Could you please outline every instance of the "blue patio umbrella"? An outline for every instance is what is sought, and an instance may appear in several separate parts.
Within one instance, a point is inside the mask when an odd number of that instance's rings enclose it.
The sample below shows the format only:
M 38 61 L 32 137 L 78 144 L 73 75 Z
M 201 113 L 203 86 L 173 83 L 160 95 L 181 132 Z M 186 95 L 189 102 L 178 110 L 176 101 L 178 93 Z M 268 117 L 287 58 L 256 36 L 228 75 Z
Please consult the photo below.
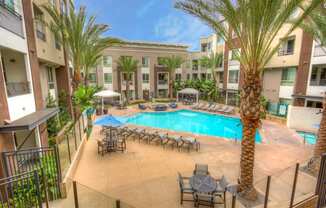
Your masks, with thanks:
M 123 125 L 125 123 L 123 123 L 114 117 L 115 116 L 110 115 L 109 116 L 105 116 L 96 120 L 94 123 L 94 125 L 102 126 L 113 127 L 118 127 Z

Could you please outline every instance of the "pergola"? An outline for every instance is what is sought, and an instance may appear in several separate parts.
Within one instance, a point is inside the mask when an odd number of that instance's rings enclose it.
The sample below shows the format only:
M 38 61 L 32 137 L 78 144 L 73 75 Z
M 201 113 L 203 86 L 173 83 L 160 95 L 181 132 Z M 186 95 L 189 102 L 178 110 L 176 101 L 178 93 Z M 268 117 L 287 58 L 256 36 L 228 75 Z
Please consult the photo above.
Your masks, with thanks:
M 105 90 L 95 93 L 95 94 L 96 97 L 100 97 L 101 98 L 102 108 L 102 113 L 103 115 L 104 107 L 104 98 L 108 98 L 119 97 L 120 101 L 121 99 L 121 94 L 110 90 Z
M 196 102 L 197 103 L 198 103 L 199 97 L 199 91 L 195 89 L 191 88 L 187 88 L 183 89 L 177 92 L 177 101 L 179 101 L 179 97 L 181 97 L 182 101 L 183 100 L 185 96 L 194 96 L 196 99 L 195 98 Z

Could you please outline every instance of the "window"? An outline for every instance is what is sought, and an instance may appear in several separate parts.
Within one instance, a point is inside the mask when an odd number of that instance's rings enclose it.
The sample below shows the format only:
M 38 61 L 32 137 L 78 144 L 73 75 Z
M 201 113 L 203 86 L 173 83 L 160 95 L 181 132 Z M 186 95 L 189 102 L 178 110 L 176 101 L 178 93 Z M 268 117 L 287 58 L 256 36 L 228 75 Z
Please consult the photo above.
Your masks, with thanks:
M 191 74 L 188 73 L 187 76 L 187 80 L 190 80 L 191 78 Z
M 236 106 L 238 106 L 239 102 L 239 94 L 236 92 L 227 92 L 227 105 Z
M 208 73 L 206 78 L 209 80 L 211 80 L 212 76 L 210 73 Z
M 158 65 L 163 66 L 164 64 L 164 57 L 158 57 L 157 59 Z
M 307 104 L 307 106 L 305 107 L 316 108 L 323 108 L 323 106 L 322 102 L 318 101 L 309 101 L 308 99 Z
M 205 43 L 201 44 L 201 51 L 204 52 L 210 52 L 211 50 L 211 44 L 212 46 L 211 42 L 207 42 L 209 43 Z
M 314 66 L 313 66 L 311 74 L 310 83 L 311 86 L 326 86 L 326 65 L 316 65 Z
M 198 74 L 196 73 L 192 75 L 193 79 L 198 79 Z
M 158 76 L 158 84 L 163 85 L 168 84 L 168 73 L 159 73 Z
M 112 57 L 110 56 L 103 56 L 103 65 L 106 67 L 112 67 Z
M 13 0 L 1 0 L 0 3 L 1 4 L 5 4 L 5 7 L 10 10 L 10 11 L 15 12 L 15 1 Z
M 231 51 L 231 55 L 230 60 L 237 60 L 237 58 L 239 54 L 240 50 L 239 52 L 239 49 L 232 49 Z
M 218 72 L 219 82 L 221 84 L 223 84 L 224 80 L 224 72 Z
M 292 101 L 291 99 L 284 98 L 280 98 L 279 101 L 280 104 L 284 104 L 289 105 L 293 102 Z
M 282 70 L 282 76 L 281 85 L 284 86 L 293 86 L 295 81 L 296 73 L 296 68 L 286 68 Z
M 201 79 L 204 80 L 206 79 L 206 73 L 201 73 Z
M 104 83 L 107 84 L 112 84 L 112 73 L 104 73 Z
M 55 44 L 55 48 L 58 50 L 61 50 L 61 45 L 58 39 L 57 35 L 54 34 L 54 38 L 55 42 L 54 40 Z
M 193 70 L 197 71 L 199 67 L 198 68 L 199 64 L 199 61 L 197 60 L 192 60 L 192 70 Z
M 288 39 L 282 44 L 278 53 L 279 56 L 292 55 L 294 52 L 295 37 L 292 37 Z
M 148 67 L 149 65 L 149 58 L 147 57 L 142 57 L 142 66 L 144 67 Z
M 164 98 L 168 97 L 168 90 L 164 89 L 159 89 L 158 92 L 158 97 L 160 98 Z
M 55 84 L 53 76 L 53 72 L 51 67 L 47 67 L 47 71 L 48 85 L 49 90 L 51 89 L 55 89 Z
M 63 15 L 64 14 L 66 13 L 66 9 L 65 2 L 62 0 L 60 2 L 60 11 Z
M 239 70 L 231 70 L 230 72 L 229 70 L 229 75 L 228 82 L 232 84 L 234 84 L 238 83 L 239 77 Z
M 94 73 L 89 73 L 88 76 L 88 81 L 91 83 L 96 83 L 96 74 Z
M 149 74 L 147 73 L 143 73 L 142 76 L 142 82 L 145 83 L 149 83 Z
M 39 38 L 41 40 L 46 41 L 46 34 L 44 20 L 44 15 L 40 8 L 38 8 L 35 4 L 33 7 L 34 9 L 36 29 L 36 34 L 38 39 Z
M 176 73 L 175 76 L 175 80 L 180 81 L 181 79 L 181 74 L 180 73 Z

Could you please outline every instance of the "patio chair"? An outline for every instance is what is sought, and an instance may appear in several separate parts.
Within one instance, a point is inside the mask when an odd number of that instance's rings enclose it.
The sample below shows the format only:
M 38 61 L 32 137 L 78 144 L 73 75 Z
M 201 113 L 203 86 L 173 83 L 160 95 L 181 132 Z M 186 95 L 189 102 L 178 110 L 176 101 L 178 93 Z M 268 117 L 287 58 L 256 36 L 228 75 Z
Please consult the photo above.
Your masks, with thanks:
M 212 112 L 215 112 L 216 113 L 220 111 L 223 107 L 223 105 L 220 104 L 216 105 L 216 106 Z
M 126 143 L 126 139 L 124 138 L 118 138 L 117 141 L 116 147 L 116 151 L 120 151 L 123 152 L 125 151 L 127 146 Z
M 168 133 L 161 133 L 155 132 L 153 136 L 149 142 L 149 143 L 152 142 L 156 142 L 158 144 L 162 145 L 167 142 L 168 138 Z
M 223 204 L 224 206 L 224 208 L 226 208 L 226 193 L 229 183 L 227 181 L 225 176 L 223 175 L 221 179 L 217 180 L 217 187 L 215 193 L 214 191 L 214 195 L 215 199 L 217 199 L 220 201 L 215 200 L 215 204 Z
M 148 108 L 143 104 L 138 104 L 138 108 L 141 110 L 146 110 Z
M 207 111 L 211 112 L 216 106 L 216 104 L 212 104 L 208 109 L 207 107 Z
M 182 205 L 184 201 L 187 201 L 194 202 L 194 192 L 189 183 L 189 178 L 187 177 L 182 177 L 182 176 L 178 171 L 178 180 L 180 191 L 180 204 Z M 184 196 L 186 195 L 190 196 L 191 194 L 191 199 L 185 199 Z
M 200 148 L 200 142 L 199 142 L 194 138 L 189 137 L 187 138 L 180 138 L 182 139 L 182 143 L 181 147 L 183 147 L 187 149 L 188 151 L 189 153 L 192 148 L 193 148 L 198 152 Z
M 203 206 L 210 207 L 214 208 L 215 203 L 215 199 L 213 194 L 205 193 L 196 193 L 194 194 L 195 198 L 195 207 Z
M 209 175 L 208 166 L 207 164 L 195 164 L 195 169 L 193 174 L 196 175 Z
M 201 104 L 202 103 L 198 103 L 196 104 L 190 108 L 194 109 L 197 109 Z
M 103 156 L 107 149 L 106 148 L 105 142 L 103 141 L 98 140 L 97 142 L 98 150 L 98 154 L 102 154 L 100 155 Z

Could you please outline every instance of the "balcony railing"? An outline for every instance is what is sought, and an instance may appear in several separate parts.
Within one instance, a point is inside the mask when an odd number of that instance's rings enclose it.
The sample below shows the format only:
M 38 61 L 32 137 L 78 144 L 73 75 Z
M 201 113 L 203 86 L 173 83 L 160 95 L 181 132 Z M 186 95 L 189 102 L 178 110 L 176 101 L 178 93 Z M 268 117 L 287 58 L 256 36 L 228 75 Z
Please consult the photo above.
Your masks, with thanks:
M 294 54 L 294 50 L 284 49 L 286 50 L 279 50 L 278 52 L 278 56 L 279 56 L 293 55 Z
M 168 84 L 168 80 L 158 80 L 158 84 L 160 85 L 164 85 Z
M 314 57 L 326 56 L 326 47 L 323 47 L 319 45 L 316 45 L 314 49 Z
M 24 37 L 22 21 L 22 18 L 20 14 L 15 11 L 14 5 L 11 5 L 6 2 L 7 1 L 1 0 L 0 1 L 0 16 L 2 16 L 5 18 L 0 18 L 0 26 L 8 30 L 9 31 L 14 33 L 22 37 Z
M 28 82 L 10 82 L 6 83 L 6 85 L 7 89 L 8 97 L 11 97 L 25 94 L 29 94 L 31 92 L 30 87 L 30 83 Z
M 311 80 L 310 82 L 310 86 L 326 86 L 326 79 L 322 79 L 318 80 Z

